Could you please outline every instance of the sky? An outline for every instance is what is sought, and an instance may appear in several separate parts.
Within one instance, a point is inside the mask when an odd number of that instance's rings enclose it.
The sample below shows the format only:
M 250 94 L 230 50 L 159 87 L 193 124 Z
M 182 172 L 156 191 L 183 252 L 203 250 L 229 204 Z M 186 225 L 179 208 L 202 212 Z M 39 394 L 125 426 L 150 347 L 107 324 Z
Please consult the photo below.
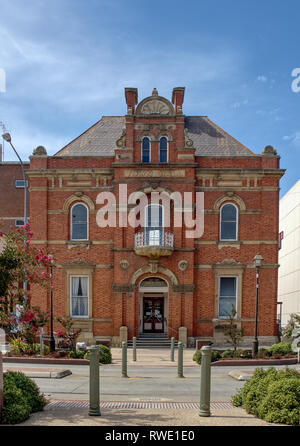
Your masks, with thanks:
M 138 87 L 139 100 L 150 95 L 155 86 L 160 95 L 170 99 L 173 87 L 186 86 L 183 112 L 187 115 L 205 115 L 257 154 L 261 153 L 266 145 L 273 145 L 281 157 L 280 166 L 287 170 L 281 181 L 281 197 L 299 179 L 300 143 L 300 92 L 294 91 L 300 82 L 300 37 L 299 30 L 300 2 L 293 0 L 286 2 L 275 0 L 189 0 L 185 2 L 174 0 L 48 0 L 0 0 L 0 121 L 11 134 L 14 145 L 23 160 L 27 160 L 36 146 L 43 145 L 50 156 L 104 116 L 120 116 L 126 113 L 124 87 Z M 4 161 L 16 160 L 9 145 L 4 144 Z

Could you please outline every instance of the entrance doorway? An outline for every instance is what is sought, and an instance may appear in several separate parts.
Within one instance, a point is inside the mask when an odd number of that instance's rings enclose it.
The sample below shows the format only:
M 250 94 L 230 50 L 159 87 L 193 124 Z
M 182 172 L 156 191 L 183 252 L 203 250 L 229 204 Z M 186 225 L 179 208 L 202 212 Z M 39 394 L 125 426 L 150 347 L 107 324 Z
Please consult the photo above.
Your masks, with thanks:
M 143 306 L 144 311 L 143 312 L 143 333 L 164 333 L 164 299 L 160 297 L 144 297 Z
M 153 276 L 142 280 L 139 285 L 139 334 L 157 334 L 157 336 L 161 335 L 162 337 L 167 336 L 168 330 L 168 283 L 163 279 L 159 277 L 153 277 Z

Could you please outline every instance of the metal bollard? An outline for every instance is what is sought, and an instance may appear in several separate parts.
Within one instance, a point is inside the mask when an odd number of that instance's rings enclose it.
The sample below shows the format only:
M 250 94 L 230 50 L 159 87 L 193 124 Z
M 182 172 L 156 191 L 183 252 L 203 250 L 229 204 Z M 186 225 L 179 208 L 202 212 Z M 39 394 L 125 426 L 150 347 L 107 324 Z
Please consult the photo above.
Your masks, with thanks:
M 136 349 L 136 337 L 133 337 L 133 361 L 136 361 L 137 360 Z
M 122 377 L 124 378 L 128 378 L 127 371 L 127 342 L 122 341 Z
M 90 349 L 90 397 L 89 416 L 101 416 L 100 407 L 100 392 L 99 381 L 100 383 L 99 374 L 99 350 L 98 346 L 92 346 Z
M 212 351 L 210 346 L 203 346 L 201 349 L 202 354 L 201 359 L 201 371 L 200 394 L 200 407 L 199 416 L 205 417 L 209 417 L 211 415 L 210 408 L 210 401 L 211 379 L 211 355 Z
M 178 376 L 179 378 L 183 378 L 183 346 L 182 342 L 178 342 Z
M 175 338 L 173 337 L 171 337 L 171 345 L 170 360 L 173 361 L 174 361 L 174 352 L 175 342 Z

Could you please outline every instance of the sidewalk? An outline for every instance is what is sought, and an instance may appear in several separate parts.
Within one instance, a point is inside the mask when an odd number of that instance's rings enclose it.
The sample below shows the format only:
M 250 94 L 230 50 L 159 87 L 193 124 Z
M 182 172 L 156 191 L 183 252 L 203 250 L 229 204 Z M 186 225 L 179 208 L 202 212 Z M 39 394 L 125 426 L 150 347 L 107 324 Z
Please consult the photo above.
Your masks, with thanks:
M 170 410 L 126 409 L 101 409 L 101 417 L 92 417 L 88 415 L 88 410 L 80 408 L 63 410 L 64 409 L 46 410 L 31 415 L 29 419 L 20 425 L 25 426 L 155 426 L 256 426 L 277 426 L 266 422 L 246 413 L 243 409 L 239 408 L 225 409 L 216 409 L 212 410 L 212 416 L 208 417 L 199 417 L 197 409 L 179 410 L 174 409 Z
M 177 360 L 178 350 L 175 348 L 174 361 L 170 361 L 170 349 L 164 348 L 147 349 L 145 348 L 136 350 L 137 358 L 137 362 L 133 361 L 133 349 L 128 347 L 127 352 L 127 361 L 128 365 L 134 365 L 145 366 L 149 365 L 154 366 L 164 366 L 162 367 L 171 366 L 177 366 Z M 199 367 L 199 365 L 192 360 L 193 356 L 195 352 L 195 349 L 183 349 L 183 360 L 184 366 L 192 367 Z M 122 349 L 115 347 L 111 349 L 112 355 L 113 360 L 112 365 L 116 365 L 120 366 L 122 359 Z

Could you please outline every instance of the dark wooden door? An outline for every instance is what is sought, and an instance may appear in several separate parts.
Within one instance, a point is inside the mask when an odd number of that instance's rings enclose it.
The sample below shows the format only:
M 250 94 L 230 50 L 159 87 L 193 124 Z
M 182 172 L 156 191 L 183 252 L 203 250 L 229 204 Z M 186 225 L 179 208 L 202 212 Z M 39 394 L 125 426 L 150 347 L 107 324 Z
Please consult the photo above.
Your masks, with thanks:
M 164 332 L 164 298 L 146 297 L 144 299 L 144 313 L 143 328 L 143 332 L 148 333 L 160 333 Z

